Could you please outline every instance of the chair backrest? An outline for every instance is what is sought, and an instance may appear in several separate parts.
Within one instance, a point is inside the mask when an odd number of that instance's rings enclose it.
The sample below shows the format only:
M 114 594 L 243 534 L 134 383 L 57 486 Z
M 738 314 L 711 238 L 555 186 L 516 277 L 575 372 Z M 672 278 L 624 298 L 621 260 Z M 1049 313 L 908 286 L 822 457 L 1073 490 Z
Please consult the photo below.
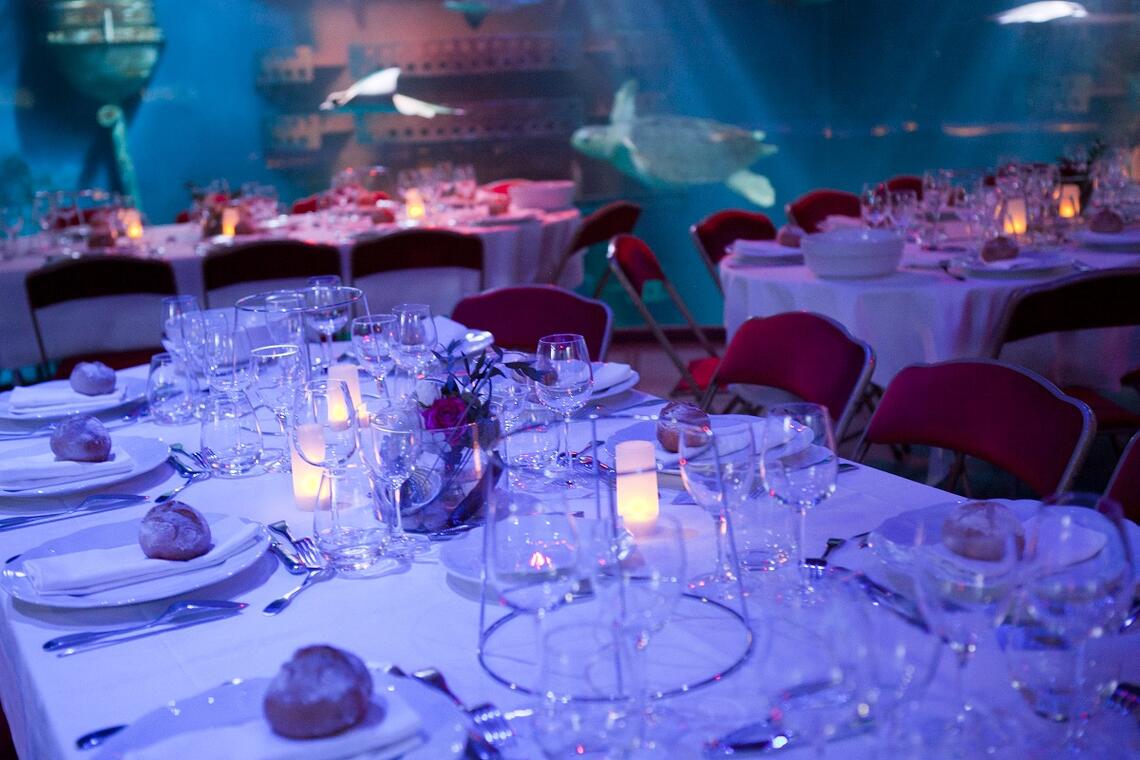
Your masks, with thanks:
M 717 267 L 719 263 L 728 253 L 727 249 L 735 240 L 774 240 L 778 231 L 768 216 L 763 213 L 737 209 L 727 209 L 712 214 L 690 227 L 690 234 L 698 251 L 701 255 L 718 289 L 722 288 Z
M 605 205 L 584 218 L 566 250 L 563 254 L 551 276 L 542 280 L 552 283 L 558 283 L 570 261 L 577 252 L 599 244 L 606 243 L 619 234 L 628 234 L 632 232 L 642 212 L 642 207 L 636 203 L 620 200 Z
M 291 214 L 300 214 L 313 213 L 319 210 L 320 202 L 320 194 L 312 195 L 300 198 L 294 201 L 291 207 Z
M 470 328 L 486 330 L 494 335 L 496 345 L 506 349 L 533 352 L 540 338 L 550 334 L 571 333 L 584 335 L 592 360 L 604 361 L 612 335 L 613 319 L 612 310 L 604 302 L 584 297 L 566 289 L 548 285 L 523 285 L 498 288 L 463 298 L 452 311 L 452 319 Z
M 1013 293 L 1007 302 L 997 328 L 990 356 L 999 357 L 1003 344 L 1042 334 L 1088 329 L 1140 325 L 1140 266 L 1087 272 L 1021 289 Z
M 161 345 L 161 298 L 177 294 L 173 270 L 168 262 L 124 256 L 92 256 L 48 265 L 27 275 L 25 285 L 38 345 L 44 361 L 102 352 L 120 353 L 142 348 L 155 348 Z M 92 298 L 104 303 L 98 319 L 91 319 Z M 114 308 L 107 302 L 106 298 L 114 298 Z
M 1125 449 L 1109 481 L 1106 491 L 1106 495 L 1118 502 L 1124 510 L 1125 516 L 1134 521 L 1140 521 L 1140 433 L 1136 433 L 1132 438 Z
M 922 177 L 914 175 L 896 175 L 886 180 L 882 183 L 882 187 L 888 192 L 903 191 L 909 190 L 915 192 L 920 201 L 923 197 L 923 182 Z
M 861 204 L 858 196 L 849 192 L 830 189 L 817 189 L 802 195 L 786 207 L 786 213 L 792 223 L 797 225 L 807 233 L 819 232 L 819 224 L 829 216 L 847 216 L 857 218 L 861 217 Z
M 861 458 L 870 444 L 917 444 L 944 448 L 986 461 L 1016 476 L 1039 494 L 1044 495 L 1067 490 L 1085 456 L 1095 433 L 1095 422 L 1087 405 L 1062 393 L 1055 385 L 1034 372 L 996 361 L 968 360 L 905 367 L 888 385 L 866 429 L 858 451 Z
M 374 313 L 387 310 L 399 303 L 410 302 L 430 304 L 434 313 L 449 314 L 462 298 L 483 290 L 484 249 L 480 238 L 447 230 L 423 229 L 407 229 L 359 242 L 353 248 L 350 255 L 350 274 L 352 283 L 366 292 L 370 307 Z
M 874 353 L 868 344 L 852 336 L 842 325 L 828 317 L 815 313 L 798 311 L 747 319 L 735 333 L 726 348 L 713 383 L 709 387 L 705 402 L 706 407 L 715 388 L 729 383 L 768 386 L 792 393 L 804 401 L 823 405 L 827 408 L 833 421 L 837 441 L 841 440 L 870 379 L 874 366 Z
M 260 291 L 304 284 L 301 280 L 320 275 L 337 275 L 341 273 L 340 254 L 337 248 L 291 240 L 265 240 L 239 243 L 227 247 L 212 249 L 201 263 L 207 306 L 231 306 L 239 297 Z M 270 281 L 274 282 L 272 287 L 263 284 Z M 253 287 L 248 283 L 261 283 Z M 210 293 L 225 289 L 222 293 Z
M 507 194 L 512 186 L 530 182 L 530 180 L 519 178 L 509 178 L 495 181 L 483 185 L 482 189 L 488 192 Z

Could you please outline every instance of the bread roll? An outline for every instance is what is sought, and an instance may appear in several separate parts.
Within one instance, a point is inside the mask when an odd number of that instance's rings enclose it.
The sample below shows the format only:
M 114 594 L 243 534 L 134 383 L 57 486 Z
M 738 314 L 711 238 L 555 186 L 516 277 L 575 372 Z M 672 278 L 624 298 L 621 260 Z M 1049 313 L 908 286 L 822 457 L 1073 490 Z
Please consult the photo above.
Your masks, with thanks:
M 328 645 L 312 645 L 296 651 L 290 661 L 284 663 L 267 690 L 263 704 L 263 709 L 272 729 L 282 736 L 301 739 L 323 737 L 339 733 L 361 722 L 367 713 L 373 691 L 372 677 L 363 662 L 355 655 Z
M 777 234 L 777 241 L 780 245 L 790 247 L 799 248 L 803 234 L 802 228 L 789 224 L 785 224 L 779 230 Z
M 671 402 L 661 409 L 657 426 L 657 439 L 665 450 L 675 454 L 679 451 L 681 430 L 686 427 L 703 427 L 711 424 L 708 414 L 693 404 L 681 402 Z M 694 444 L 698 442 L 691 435 L 688 440 Z
M 69 380 L 71 386 L 76 392 L 86 395 L 100 395 L 110 393 L 115 390 L 116 380 L 115 371 L 101 362 L 80 362 L 75 367 L 70 375 Z
M 1016 242 L 1009 238 L 1004 236 L 997 236 L 985 242 L 980 252 L 980 256 L 983 261 L 990 262 L 1015 258 L 1018 254 L 1019 248 Z
M 171 501 L 154 506 L 142 519 L 139 530 L 139 544 L 148 558 L 184 561 L 206 554 L 211 547 L 211 530 L 205 517 L 190 505 L 177 501 Z
M 57 424 L 50 439 L 50 449 L 59 459 L 75 461 L 104 462 L 109 458 L 112 446 L 111 437 L 102 422 L 93 416 L 74 415 L 64 419 Z
M 986 561 L 997 561 L 1003 559 L 1008 541 L 1012 535 L 1019 556 L 1024 548 L 1024 529 L 1021 522 L 1013 512 L 1005 506 L 996 502 L 982 501 L 959 505 L 943 523 L 941 541 L 950 551 L 967 558 Z
M 1094 232 L 1111 234 L 1122 232 L 1124 228 L 1124 221 L 1122 216 L 1118 213 L 1108 208 L 1102 208 L 1092 216 L 1089 222 L 1089 229 Z

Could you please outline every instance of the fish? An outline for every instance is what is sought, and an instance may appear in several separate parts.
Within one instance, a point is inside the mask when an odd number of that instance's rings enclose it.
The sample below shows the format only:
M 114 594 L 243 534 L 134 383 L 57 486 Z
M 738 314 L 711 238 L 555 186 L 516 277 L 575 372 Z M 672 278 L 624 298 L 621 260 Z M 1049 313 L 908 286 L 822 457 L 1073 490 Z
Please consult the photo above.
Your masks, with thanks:
M 464 109 L 435 104 L 409 97 L 397 92 L 397 84 L 401 69 L 397 67 L 390 67 L 376 71 L 353 83 L 346 89 L 329 93 L 319 106 L 320 110 L 332 110 L 343 107 L 358 97 L 389 98 L 391 109 L 404 115 L 432 118 L 438 115 L 462 115 L 466 113 Z
M 1044 23 L 1067 18 L 1080 19 L 1089 16 L 1088 10 L 1081 3 L 1055 0 L 1046 0 L 1018 6 L 995 15 L 990 18 L 1000 25 L 1031 23 Z
M 445 0 L 444 7 L 448 10 L 462 14 L 471 28 L 478 28 L 483 22 L 487 16 L 493 13 L 503 13 L 512 11 L 522 7 L 534 5 L 545 1 L 543 0 Z
M 571 137 L 572 147 L 586 156 L 608 161 L 620 171 L 650 187 L 673 188 L 695 185 L 723 183 L 756 205 L 769 207 L 775 204 L 775 191 L 767 177 L 747 170 L 754 162 L 776 152 L 776 147 L 764 143 L 765 133 L 702 118 L 672 115 L 638 116 L 635 109 L 637 81 L 629 80 L 616 92 L 609 125 L 589 125 L 578 128 Z

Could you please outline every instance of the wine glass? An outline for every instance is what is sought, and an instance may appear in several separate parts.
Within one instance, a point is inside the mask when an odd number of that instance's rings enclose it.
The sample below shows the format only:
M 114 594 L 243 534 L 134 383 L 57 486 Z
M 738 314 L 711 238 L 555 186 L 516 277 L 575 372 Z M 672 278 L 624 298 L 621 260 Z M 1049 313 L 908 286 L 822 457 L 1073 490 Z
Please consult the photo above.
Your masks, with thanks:
M 33 198 L 32 212 L 43 236 L 41 243 L 42 247 L 46 250 L 50 248 L 52 241 L 52 234 L 55 228 L 57 217 L 56 194 L 50 191 L 36 191 Z
M 902 190 L 890 192 L 890 223 L 908 239 L 913 229 L 918 209 L 918 196 L 914 190 Z
M 593 386 L 593 369 L 584 337 L 576 334 L 555 334 L 541 338 L 537 346 L 535 368 L 541 378 L 535 382 L 535 390 L 540 404 L 563 416 L 563 438 L 560 459 L 560 463 L 565 469 L 567 484 L 574 485 L 572 476 L 574 460 L 570 448 L 570 423 L 573 412 L 584 407 L 588 400 Z
M 875 228 L 883 225 L 889 217 L 889 210 L 887 191 L 873 184 L 864 184 L 860 199 L 862 220 L 867 227 Z
M 395 365 L 415 379 L 422 379 L 434 360 L 434 351 L 437 344 L 437 329 L 429 305 L 423 304 L 406 303 L 397 305 L 393 310 L 395 319 L 392 325 L 390 343 L 393 350 Z
M 838 466 L 834 436 L 827 408 L 816 404 L 798 403 L 769 408 L 764 428 L 763 449 L 761 467 L 765 488 L 781 503 L 793 508 L 797 516 L 796 565 L 800 574 L 802 591 L 811 591 L 811 578 L 804 566 L 806 512 L 833 494 L 835 490 Z
M 251 350 L 247 330 L 236 326 L 230 313 L 206 312 L 202 317 L 204 336 L 204 364 L 211 389 L 223 393 L 240 393 L 250 386 L 250 373 Z
M 305 321 L 309 328 L 318 334 L 322 349 L 322 367 L 326 372 L 333 365 L 332 346 L 335 335 L 348 324 L 354 305 L 362 300 L 364 294 L 359 289 L 322 282 L 297 291 L 303 296 L 305 307 Z
M 1033 526 L 1027 526 L 1025 585 L 1008 623 L 998 630 L 1014 685 L 1038 715 L 1065 723 L 1066 753 L 1071 756 L 1108 757 L 1116 753 L 1098 736 L 1084 732 L 1087 721 L 1096 714 L 1115 687 L 1118 663 L 1110 652 L 1112 640 L 1118 636 L 1132 598 L 1133 570 L 1121 524 L 1110 518 L 1120 513 L 1117 503 L 1094 494 L 1061 494 L 1048 498 L 1036 513 Z
M 366 465 L 377 481 L 387 485 L 392 514 L 391 519 L 386 521 L 392 528 L 388 551 L 391 556 L 409 558 L 427 551 L 431 547 L 426 536 L 408 534 L 403 530 L 402 499 L 405 484 L 413 475 L 423 444 L 422 421 L 416 408 L 409 404 L 387 400 L 371 400 L 364 403 L 366 417 L 361 419 L 360 438 L 361 452 Z
M 290 344 L 254 347 L 251 352 L 253 386 L 261 402 L 273 411 L 281 434 L 288 436 L 288 416 L 296 392 L 305 379 L 303 362 L 299 347 Z M 289 471 L 289 458 L 286 451 L 280 451 L 277 460 L 265 462 L 268 470 Z
M 375 380 L 378 395 L 389 396 L 384 380 L 394 365 L 390 340 L 394 327 L 396 316 L 392 314 L 377 314 L 358 317 L 352 321 L 352 341 L 357 359 Z
M 347 384 L 342 381 L 330 381 L 326 379 L 307 382 L 296 392 L 291 410 L 292 424 L 290 429 L 293 447 L 303 460 L 314 466 L 324 468 L 327 477 L 336 479 L 342 475 L 350 459 L 357 450 L 356 416 L 344 411 L 353 409 Z
M 716 532 L 716 564 L 712 572 L 689 580 L 689 589 L 724 599 L 734 598 L 739 580 L 730 552 L 735 552 L 730 533 L 729 515 L 741 507 L 753 489 L 756 474 L 754 430 L 751 423 L 710 426 L 681 425 L 679 429 L 680 470 L 685 487 L 696 503 L 712 515 Z

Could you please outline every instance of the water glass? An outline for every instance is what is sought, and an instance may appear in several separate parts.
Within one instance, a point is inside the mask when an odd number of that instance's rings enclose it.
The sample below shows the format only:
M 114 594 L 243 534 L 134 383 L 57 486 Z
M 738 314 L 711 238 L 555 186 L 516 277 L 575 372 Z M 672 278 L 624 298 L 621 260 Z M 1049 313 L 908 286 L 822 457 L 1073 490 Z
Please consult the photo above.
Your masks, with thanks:
M 435 359 L 434 354 L 437 344 L 437 331 L 429 304 L 398 304 L 392 311 L 395 317 L 390 338 L 395 364 L 401 369 L 417 379 L 422 379 L 427 369 Z
M 203 361 L 211 389 L 220 393 L 241 393 L 250 386 L 251 350 L 248 334 L 244 328 L 237 327 L 231 315 L 227 313 L 208 312 L 202 315 L 205 339 Z
M 874 228 L 883 226 L 888 220 L 890 211 L 887 193 L 884 189 L 872 184 L 865 184 L 860 197 L 862 220 L 866 226 Z
M 396 318 L 395 314 L 375 314 L 358 317 L 352 321 L 352 341 L 357 360 L 376 381 L 378 396 L 390 396 L 383 381 L 394 365 L 394 361 L 391 340 L 395 326 Z
M 387 400 L 373 400 L 365 403 L 360 432 L 360 446 L 363 459 L 376 481 L 387 486 L 387 497 L 382 500 L 378 489 L 376 496 L 378 503 L 385 502 L 391 509 L 391 536 L 388 546 L 388 553 L 393 556 L 407 558 L 426 552 L 430 547 L 425 536 L 407 534 L 403 529 L 402 504 L 404 485 L 412 478 L 423 447 L 422 421 L 416 406 Z
M 522 490 L 546 490 L 549 485 L 549 474 L 557 465 L 559 451 L 560 433 L 559 417 L 549 410 L 542 408 L 533 408 L 517 413 L 506 430 L 504 445 L 511 485 Z
M 562 415 L 564 424 L 563 444 L 560 459 L 568 475 L 572 473 L 573 461 L 569 444 L 571 415 L 576 411 L 584 407 L 589 400 L 594 382 L 592 365 L 584 337 L 577 334 L 555 334 L 541 338 L 536 349 L 535 369 L 541 378 L 535 382 L 536 394 L 541 404 L 551 410 Z M 567 482 L 574 484 L 570 477 Z
M 152 356 L 147 383 L 147 400 L 151 416 L 157 425 L 180 425 L 191 421 L 194 417 L 197 407 L 198 386 L 193 374 L 183 363 L 170 353 L 162 353 Z
M 212 395 L 206 398 L 201 423 L 201 450 L 209 467 L 220 477 L 237 477 L 247 474 L 258 465 L 262 451 L 262 434 L 255 410 L 245 393 L 240 392 Z
M 273 411 L 280 435 L 288 436 L 288 417 L 296 392 L 305 381 L 305 367 L 300 350 L 296 345 L 285 344 L 258 347 L 251 351 L 252 376 L 252 387 L 260 404 Z M 287 471 L 289 466 L 288 443 L 281 449 L 272 449 L 274 456 L 270 458 L 271 450 L 266 448 L 265 457 L 267 469 Z
M 314 537 L 320 550 L 341 575 L 362 576 L 373 570 L 383 555 L 390 530 L 382 519 L 374 499 L 373 488 L 368 470 L 358 463 L 349 465 L 336 477 L 323 477 L 314 514 Z

